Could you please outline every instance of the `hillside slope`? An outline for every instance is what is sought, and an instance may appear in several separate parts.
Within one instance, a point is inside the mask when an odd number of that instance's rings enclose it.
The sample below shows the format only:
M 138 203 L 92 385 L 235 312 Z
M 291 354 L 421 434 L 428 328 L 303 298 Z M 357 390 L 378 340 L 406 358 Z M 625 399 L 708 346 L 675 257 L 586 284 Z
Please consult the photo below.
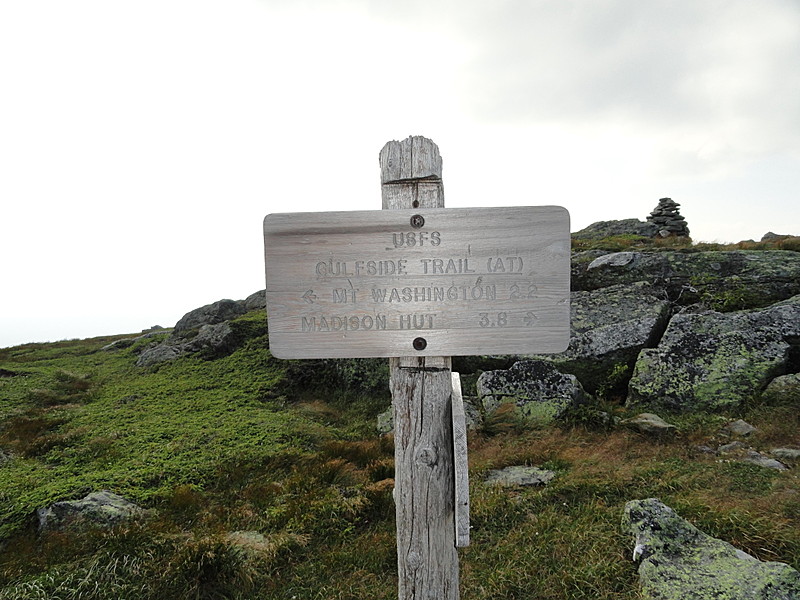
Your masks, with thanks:
M 396 597 L 392 438 L 375 433 L 375 418 L 390 404 L 384 361 L 279 361 L 269 354 L 265 313 L 257 308 L 228 320 L 233 334 L 218 350 L 205 347 L 147 367 L 136 366 L 141 353 L 170 338 L 170 330 L 119 344 L 127 335 L 0 349 L 0 599 L 67 598 L 391 599 Z M 635 414 L 611 393 L 573 411 L 554 425 L 532 426 L 509 411 L 497 411 L 470 435 L 472 546 L 461 551 L 462 598 L 631 599 L 640 597 L 631 541 L 619 529 L 626 501 L 658 496 L 700 528 L 763 560 L 778 560 L 800 568 L 800 485 L 796 469 L 776 471 L 702 449 L 741 439 L 723 430 L 727 423 L 741 417 L 758 429 L 745 442 L 756 449 L 800 445 L 797 403 L 768 403 L 758 397 L 731 413 L 671 415 L 677 435 L 654 437 L 619 426 L 618 420 Z M 39 530 L 36 510 L 102 490 L 110 490 L 146 509 L 146 517 L 106 527 L 85 525 Z M 488 471 L 513 465 L 535 465 L 554 471 L 555 477 L 547 486 L 506 488 L 483 484 Z M 466 389 L 495 361 L 460 360 Z

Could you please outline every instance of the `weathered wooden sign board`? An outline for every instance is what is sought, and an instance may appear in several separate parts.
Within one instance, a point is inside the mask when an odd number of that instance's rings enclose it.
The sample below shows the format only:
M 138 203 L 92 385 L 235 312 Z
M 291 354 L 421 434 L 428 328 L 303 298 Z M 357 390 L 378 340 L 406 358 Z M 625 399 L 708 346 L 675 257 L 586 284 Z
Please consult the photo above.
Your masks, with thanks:
M 270 214 L 264 220 L 267 310 L 269 317 L 271 354 L 280 358 L 330 358 L 553 353 L 565 350 L 569 340 L 569 277 L 570 248 L 569 215 L 564 208 L 552 206 L 449 209 L 440 208 L 381 211 Z

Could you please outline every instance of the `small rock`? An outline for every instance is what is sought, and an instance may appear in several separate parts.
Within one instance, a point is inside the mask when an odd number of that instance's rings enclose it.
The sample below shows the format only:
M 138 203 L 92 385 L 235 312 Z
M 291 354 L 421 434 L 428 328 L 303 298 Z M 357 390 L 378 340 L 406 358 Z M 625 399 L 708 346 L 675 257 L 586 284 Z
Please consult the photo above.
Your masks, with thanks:
M 131 346 L 136 342 L 136 338 L 122 338 L 124 339 L 117 340 L 106 345 L 101 348 L 102 351 L 106 351 L 119 350 L 127 348 Z
M 625 266 L 633 262 L 636 258 L 638 253 L 632 252 L 617 252 L 615 253 L 607 254 L 600 257 L 591 262 L 587 268 L 587 270 L 591 270 L 603 267 L 620 267 Z
M 746 444 L 740 441 L 736 441 L 726 444 L 722 445 L 718 448 L 717 452 L 721 454 L 726 454 L 734 452 L 746 448 Z
M 138 341 L 164 335 L 165 331 L 162 327 L 157 330 L 149 330 L 141 335 L 131 338 L 124 338 L 106 345 L 100 349 L 104 351 L 119 350 L 127 348 L 131 346 Z
M 521 487 L 547 485 L 556 475 L 553 471 L 530 466 L 511 466 L 503 469 L 490 471 L 485 482 L 488 485 L 497 485 L 503 487 Z
M 393 415 L 393 407 L 390 406 L 387 410 L 377 416 L 377 430 L 380 435 L 385 435 L 390 433 L 394 430 Z
M 753 426 L 741 419 L 729 423 L 722 429 L 729 434 L 746 437 L 757 431 L 757 428 Z
M 750 450 L 741 461 L 763 467 L 781 471 L 787 470 L 789 468 L 779 461 L 768 457 L 754 450 Z
M 650 434 L 659 434 L 672 433 L 677 430 L 676 426 L 668 423 L 656 414 L 650 413 L 642 413 L 634 417 L 622 421 L 621 424 L 640 432 Z
M 37 514 L 40 530 L 59 530 L 84 522 L 103 527 L 110 527 L 143 515 L 145 511 L 135 504 L 118 495 L 106 490 L 89 494 L 81 500 L 57 502 L 49 507 L 38 509 Z
M 771 454 L 779 459 L 787 461 L 796 461 L 800 460 L 800 449 L 790 448 L 775 448 L 770 451 Z

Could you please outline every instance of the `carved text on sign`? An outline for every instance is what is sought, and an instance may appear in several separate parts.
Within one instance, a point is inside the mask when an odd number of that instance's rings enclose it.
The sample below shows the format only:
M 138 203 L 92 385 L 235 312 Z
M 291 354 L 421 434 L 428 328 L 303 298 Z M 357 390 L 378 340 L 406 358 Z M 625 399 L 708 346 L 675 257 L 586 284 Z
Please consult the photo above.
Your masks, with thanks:
M 569 217 L 560 207 L 515 207 L 496 209 L 450 209 L 274 214 L 264 220 L 271 352 L 281 358 L 301 358 L 535 353 L 561 351 L 568 344 L 569 292 Z

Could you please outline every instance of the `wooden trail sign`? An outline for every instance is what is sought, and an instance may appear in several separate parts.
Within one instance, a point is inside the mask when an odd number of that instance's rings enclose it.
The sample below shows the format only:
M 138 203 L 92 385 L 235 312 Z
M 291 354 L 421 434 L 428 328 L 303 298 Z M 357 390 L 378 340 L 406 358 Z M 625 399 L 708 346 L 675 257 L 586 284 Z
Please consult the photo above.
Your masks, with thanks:
M 451 371 L 451 355 L 548 353 L 564 351 L 569 343 L 570 218 L 564 209 L 552 206 L 445 210 L 439 150 L 431 140 L 413 136 L 401 142 L 388 142 L 380 152 L 383 211 L 268 214 L 264 224 L 270 351 L 278 358 L 389 357 L 395 433 L 395 493 L 398 563 L 398 596 L 400 600 L 455 600 L 459 599 L 458 547 L 469 545 L 469 493 L 465 418 L 459 376 Z
M 459 209 L 423 208 L 401 210 L 272 214 L 265 218 L 267 296 L 272 354 L 281 358 L 370 357 L 502 354 L 527 354 L 564 351 L 568 343 L 570 238 L 568 212 L 558 206 Z

